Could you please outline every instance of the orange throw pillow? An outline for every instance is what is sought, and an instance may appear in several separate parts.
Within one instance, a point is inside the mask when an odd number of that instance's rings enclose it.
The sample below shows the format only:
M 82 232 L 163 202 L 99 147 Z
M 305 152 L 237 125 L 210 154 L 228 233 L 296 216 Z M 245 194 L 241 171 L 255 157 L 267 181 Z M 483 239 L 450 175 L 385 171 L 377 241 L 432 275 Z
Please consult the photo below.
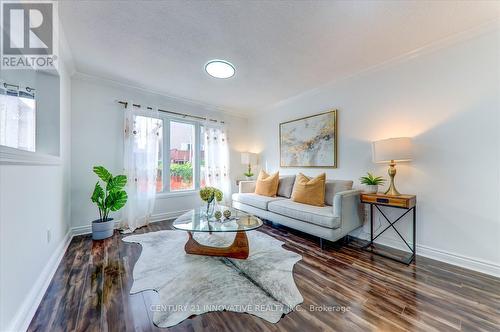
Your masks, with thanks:
M 325 187 L 326 175 L 327 174 L 323 173 L 316 177 L 312 179 L 306 176 L 300 173 L 296 177 L 291 198 L 293 201 L 310 205 L 318 206 L 323 207 L 324 205 Z
M 258 177 L 256 184 L 255 190 L 255 194 L 263 195 L 264 196 L 275 197 L 277 193 L 279 181 L 279 172 L 277 172 L 272 175 L 267 174 L 265 171 L 261 170 Z

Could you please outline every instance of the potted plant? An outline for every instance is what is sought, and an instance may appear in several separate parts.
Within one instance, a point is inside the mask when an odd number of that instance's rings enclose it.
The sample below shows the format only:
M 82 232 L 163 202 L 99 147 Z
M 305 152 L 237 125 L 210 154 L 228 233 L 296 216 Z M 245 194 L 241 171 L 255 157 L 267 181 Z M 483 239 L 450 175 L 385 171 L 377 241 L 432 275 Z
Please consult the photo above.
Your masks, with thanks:
M 99 212 L 99 219 L 92 221 L 92 238 L 95 240 L 99 240 L 107 238 L 113 235 L 114 225 L 113 218 L 109 218 L 109 213 L 112 211 L 117 211 L 123 207 L 126 203 L 128 198 L 127 194 L 123 189 L 127 182 L 127 177 L 124 175 L 118 175 L 114 177 L 112 175 L 107 169 L 102 166 L 94 166 L 93 171 L 105 184 L 104 189 L 98 181 L 95 186 L 93 193 L 90 200 L 97 205 Z
M 366 176 L 361 177 L 360 180 L 361 184 L 362 184 L 366 185 L 366 192 L 372 194 L 374 194 L 378 192 L 378 186 L 384 183 L 386 180 L 380 176 L 375 176 L 368 172 Z
M 214 187 L 207 187 L 200 189 L 200 198 L 207 203 L 206 211 L 206 215 L 209 216 L 213 215 L 215 204 L 214 200 L 219 202 L 222 201 L 223 195 L 222 191 Z
M 252 178 L 254 175 L 251 170 L 250 166 L 249 165 L 248 171 L 244 173 L 245 179 L 248 180 L 252 180 Z

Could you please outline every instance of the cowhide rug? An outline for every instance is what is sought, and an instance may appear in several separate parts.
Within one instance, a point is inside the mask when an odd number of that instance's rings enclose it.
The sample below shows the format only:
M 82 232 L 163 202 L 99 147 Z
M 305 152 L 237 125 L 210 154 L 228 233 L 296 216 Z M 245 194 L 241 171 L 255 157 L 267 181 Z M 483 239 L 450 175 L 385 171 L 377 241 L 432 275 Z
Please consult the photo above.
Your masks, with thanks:
M 188 236 L 186 232 L 177 230 L 167 230 L 125 237 L 123 241 L 142 244 L 142 251 L 133 271 L 134 282 L 130 292 L 132 294 L 147 290 L 156 290 L 159 295 L 159 303 L 148 308 L 154 311 L 153 322 L 160 327 L 174 326 L 194 314 L 198 315 L 207 312 L 224 310 L 249 313 L 273 323 L 278 322 L 283 315 L 288 313 L 297 305 L 304 301 L 294 282 L 292 271 L 294 264 L 303 258 L 300 255 L 282 248 L 283 243 L 268 235 L 257 231 L 247 232 L 250 250 L 250 256 L 245 260 L 185 254 L 184 247 Z M 195 238 L 198 242 L 215 246 L 228 246 L 234 238 L 235 233 L 195 233 Z

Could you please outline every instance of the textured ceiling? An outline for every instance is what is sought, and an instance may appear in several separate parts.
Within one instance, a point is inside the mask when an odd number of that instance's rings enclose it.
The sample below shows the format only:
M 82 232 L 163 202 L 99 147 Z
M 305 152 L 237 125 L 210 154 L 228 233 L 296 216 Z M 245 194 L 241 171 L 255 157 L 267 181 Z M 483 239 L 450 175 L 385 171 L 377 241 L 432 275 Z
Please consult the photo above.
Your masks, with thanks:
M 77 71 L 134 85 L 212 105 L 237 113 L 248 114 L 258 109 L 396 57 L 438 40 L 494 19 L 499 15 L 499 2 L 428 1 L 171 1 L 61 1 L 60 6 L 61 20 L 74 57 Z M 225 80 L 211 78 L 203 70 L 204 63 L 213 58 L 227 59 L 236 66 L 236 77 Z

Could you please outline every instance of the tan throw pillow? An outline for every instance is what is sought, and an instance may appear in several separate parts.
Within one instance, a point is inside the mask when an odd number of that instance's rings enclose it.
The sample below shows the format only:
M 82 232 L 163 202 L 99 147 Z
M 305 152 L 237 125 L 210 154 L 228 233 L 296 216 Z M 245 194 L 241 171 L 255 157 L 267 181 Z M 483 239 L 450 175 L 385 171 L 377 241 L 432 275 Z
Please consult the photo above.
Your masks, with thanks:
M 291 198 L 293 201 L 310 205 L 319 206 L 321 207 L 324 206 L 325 188 L 326 175 L 327 174 L 323 173 L 316 177 L 311 179 L 301 173 L 299 173 L 296 177 Z
M 256 180 L 255 194 L 263 195 L 264 196 L 275 197 L 277 193 L 279 181 L 279 171 L 271 175 L 267 174 L 265 171 L 261 170 L 258 177 L 257 182 Z

